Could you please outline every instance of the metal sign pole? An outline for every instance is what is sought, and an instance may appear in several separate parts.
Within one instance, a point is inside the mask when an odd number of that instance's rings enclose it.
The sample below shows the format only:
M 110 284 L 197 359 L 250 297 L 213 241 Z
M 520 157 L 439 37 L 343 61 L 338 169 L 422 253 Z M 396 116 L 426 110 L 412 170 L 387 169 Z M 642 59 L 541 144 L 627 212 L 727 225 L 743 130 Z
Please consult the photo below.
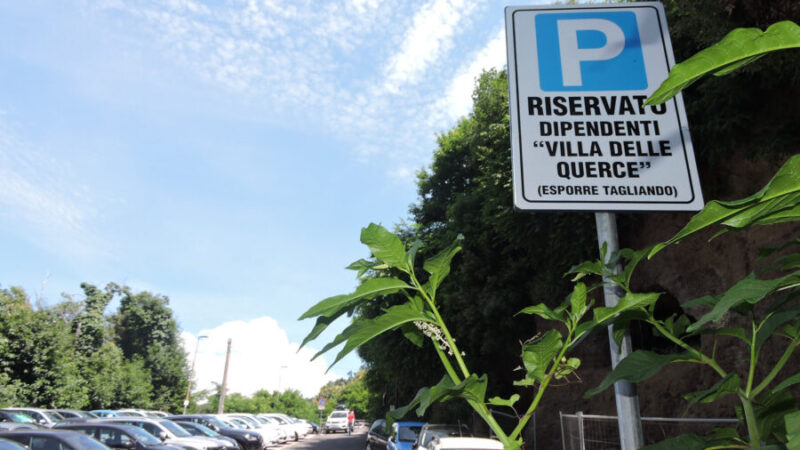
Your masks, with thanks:
M 633 450 L 641 448 L 644 444 L 639 408 L 638 396 L 635 385 L 626 381 L 617 381 L 614 385 L 621 450 Z M 605 242 L 607 246 L 607 258 L 619 249 L 618 237 L 615 214 L 607 212 L 596 212 L 595 215 L 599 248 L 602 248 Z M 608 330 L 612 369 L 616 367 L 620 360 L 625 358 L 632 350 L 630 334 L 626 332 L 619 347 L 613 339 L 613 328 L 609 325 Z M 605 307 L 612 307 L 617 305 L 620 295 L 620 288 L 611 284 L 605 284 L 604 289 Z M 614 273 L 620 273 L 620 266 L 615 266 Z

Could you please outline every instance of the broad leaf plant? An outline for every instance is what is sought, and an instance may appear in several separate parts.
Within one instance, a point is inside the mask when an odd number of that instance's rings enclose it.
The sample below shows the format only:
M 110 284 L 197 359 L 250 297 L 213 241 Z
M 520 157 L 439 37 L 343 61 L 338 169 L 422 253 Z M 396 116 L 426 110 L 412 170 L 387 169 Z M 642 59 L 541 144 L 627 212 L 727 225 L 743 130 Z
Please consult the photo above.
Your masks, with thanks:
M 689 403 L 710 403 L 730 394 L 739 397 L 738 412 L 747 434 L 741 437 L 736 428 L 723 428 L 708 437 L 685 435 L 665 441 L 648 448 L 691 450 L 733 448 L 769 449 L 800 448 L 800 412 L 787 388 L 800 382 L 800 373 L 785 375 L 782 371 L 800 343 L 800 307 L 795 299 L 800 293 L 800 253 L 785 253 L 800 246 L 800 238 L 763 254 L 784 251 L 759 273 L 749 275 L 721 294 L 706 296 L 683 303 L 683 307 L 704 307 L 707 311 L 696 321 L 683 314 L 659 320 L 653 315 L 660 293 L 638 293 L 631 291 L 631 279 L 638 263 L 708 227 L 722 228 L 715 236 L 752 227 L 800 220 L 800 155 L 790 158 L 761 192 L 735 202 L 712 201 L 670 240 L 642 250 L 625 250 L 574 266 L 569 272 L 575 281 L 574 289 L 561 305 L 553 309 L 543 303 L 523 309 L 520 313 L 536 315 L 561 324 L 523 343 L 520 355 L 524 376 L 514 384 L 535 389 L 531 403 L 520 409 L 517 405 L 521 396 L 486 398 L 487 376 L 473 373 L 440 313 L 436 294 L 450 270 L 451 259 L 460 251 L 461 237 L 422 264 L 423 274 L 415 270 L 415 257 L 422 244 L 418 241 L 408 248 L 398 236 L 373 223 L 361 231 L 361 242 L 371 250 L 372 260 L 360 260 L 348 266 L 360 276 L 370 273 L 353 293 L 326 298 L 305 312 L 299 319 L 316 318 L 316 323 L 301 345 L 314 340 L 336 319 L 349 316 L 362 305 L 387 295 L 402 294 L 406 302 L 387 308 L 375 318 L 367 318 L 356 314 L 348 327 L 317 353 L 316 357 L 342 345 L 332 365 L 364 343 L 387 331 L 401 330 L 408 339 L 420 347 L 426 338 L 432 341 L 445 373 L 438 385 L 421 388 L 410 404 L 389 412 L 388 420 L 400 419 L 414 409 L 421 416 L 432 403 L 457 398 L 466 400 L 508 450 L 523 446 L 521 434 L 550 384 L 577 372 L 581 362 L 568 354 L 591 332 L 612 326 L 614 339 L 621 339 L 631 321 L 644 321 L 683 351 L 666 355 L 637 349 L 624 359 L 600 385 L 586 393 L 592 397 L 620 380 L 640 382 L 658 373 L 665 365 L 678 363 L 708 366 L 719 376 L 714 386 L 684 396 Z M 754 29 L 736 29 L 715 45 L 676 65 L 647 104 L 663 103 L 706 74 L 724 75 L 775 50 L 800 48 L 800 27 L 789 21 L 774 24 L 765 31 Z M 729 336 L 747 347 L 749 359 L 745 373 L 738 373 L 718 363 L 716 337 Z M 589 276 L 604 276 L 625 293 L 614 307 L 594 306 L 589 292 L 602 286 L 584 284 Z M 508 433 L 490 415 L 491 406 L 508 407 L 520 412 L 517 425 Z M 764 377 L 755 376 L 761 354 L 766 345 L 782 347 L 782 355 Z M 730 313 L 741 316 L 746 325 L 738 327 L 720 327 L 719 322 Z M 716 340 L 710 353 L 694 346 L 698 336 L 708 336 Z M 777 272 L 781 274 L 770 279 L 760 275 Z

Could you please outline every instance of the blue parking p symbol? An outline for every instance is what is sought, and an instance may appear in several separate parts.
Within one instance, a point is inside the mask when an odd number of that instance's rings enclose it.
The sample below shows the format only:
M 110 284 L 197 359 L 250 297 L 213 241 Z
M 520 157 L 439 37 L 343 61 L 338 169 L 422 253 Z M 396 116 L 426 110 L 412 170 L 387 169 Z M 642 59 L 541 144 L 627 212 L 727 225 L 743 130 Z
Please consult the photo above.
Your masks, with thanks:
M 616 90 L 645 90 L 648 85 L 636 15 L 629 11 L 599 11 L 575 13 L 542 13 L 535 17 L 540 83 L 542 91 L 593 91 Z

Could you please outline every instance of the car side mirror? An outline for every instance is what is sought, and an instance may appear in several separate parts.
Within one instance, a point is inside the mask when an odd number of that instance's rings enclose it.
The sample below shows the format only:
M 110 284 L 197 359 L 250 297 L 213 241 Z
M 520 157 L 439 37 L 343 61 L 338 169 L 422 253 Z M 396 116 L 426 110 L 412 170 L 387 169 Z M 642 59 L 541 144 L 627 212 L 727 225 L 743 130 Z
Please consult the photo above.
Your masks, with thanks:
M 219 430 L 219 427 L 215 425 L 211 424 L 209 428 L 216 432 L 220 431 Z
M 166 432 L 162 431 L 160 431 L 158 435 L 159 438 L 163 441 L 165 441 L 166 440 L 168 436 Z
M 133 449 L 136 447 L 136 443 L 134 441 L 130 440 L 126 441 L 121 443 L 121 447 L 125 449 Z

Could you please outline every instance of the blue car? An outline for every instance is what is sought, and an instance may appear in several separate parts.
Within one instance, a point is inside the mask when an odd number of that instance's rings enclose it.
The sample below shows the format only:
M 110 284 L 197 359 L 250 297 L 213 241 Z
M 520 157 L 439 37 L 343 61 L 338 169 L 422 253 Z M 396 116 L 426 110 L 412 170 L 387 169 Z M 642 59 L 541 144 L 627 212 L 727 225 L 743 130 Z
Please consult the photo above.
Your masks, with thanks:
M 392 425 L 392 431 L 387 441 L 387 450 L 412 450 L 413 444 L 416 440 L 422 428 L 426 424 L 423 422 L 397 422 Z

